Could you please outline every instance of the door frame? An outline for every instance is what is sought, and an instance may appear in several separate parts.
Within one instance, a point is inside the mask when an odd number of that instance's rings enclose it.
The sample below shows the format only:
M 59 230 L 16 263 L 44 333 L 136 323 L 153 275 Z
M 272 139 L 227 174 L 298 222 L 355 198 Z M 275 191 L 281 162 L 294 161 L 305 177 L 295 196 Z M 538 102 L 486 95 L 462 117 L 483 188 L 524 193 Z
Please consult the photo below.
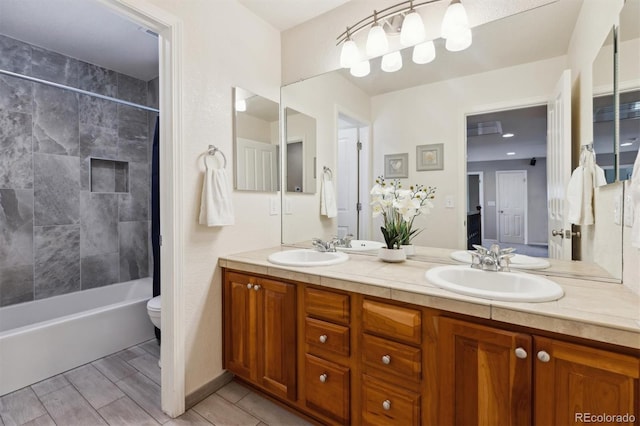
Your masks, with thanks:
M 485 215 L 483 210 L 485 210 L 484 203 L 484 171 L 470 171 L 472 172 L 467 171 L 467 184 L 468 186 L 468 175 L 475 175 L 479 176 L 479 203 L 481 207 L 482 207 L 480 211 L 481 217 L 481 241 L 484 240 L 485 226 Z M 467 187 L 467 200 L 468 198 L 469 188 Z
M 496 172 L 496 220 L 497 240 L 499 244 L 501 241 L 500 213 L 499 209 L 500 205 L 500 194 L 499 187 L 498 176 L 502 174 L 514 173 L 515 172 L 524 173 L 525 182 L 524 187 L 524 195 L 525 193 L 524 202 L 523 212 L 524 230 L 524 244 L 527 245 L 528 243 L 528 186 L 527 188 L 528 180 L 528 175 L 527 170 L 498 170 Z
M 104 5 L 124 18 L 158 33 L 159 65 L 159 109 L 162 115 L 160 123 L 160 168 L 164 171 L 160 176 L 160 189 L 163 195 L 160 205 L 162 246 L 161 251 L 162 334 L 161 357 L 163 361 L 163 367 L 161 371 L 161 409 L 173 418 L 185 412 L 185 351 L 186 331 L 184 327 L 184 286 L 173 283 L 184 283 L 184 233 L 180 231 L 183 223 L 183 193 L 182 175 L 183 142 L 182 133 L 184 119 L 181 105 L 183 34 L 183 23 L 178 17 L 148 2 L 136 2 L 135 5 L 125 0 L 98 0 Z

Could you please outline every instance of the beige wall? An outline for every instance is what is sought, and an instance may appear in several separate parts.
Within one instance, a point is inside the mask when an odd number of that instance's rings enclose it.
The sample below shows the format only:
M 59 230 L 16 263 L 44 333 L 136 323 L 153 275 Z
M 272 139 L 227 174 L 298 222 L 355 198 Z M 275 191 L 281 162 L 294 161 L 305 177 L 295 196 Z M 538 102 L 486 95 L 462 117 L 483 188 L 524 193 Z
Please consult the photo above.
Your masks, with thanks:
M 273 194 L 234 191 L 233 196 L 236 220 L 234 226 L 209 228 L 197 224 L 203 173 L 201 156 L 210 144 L 218 146 L 233 164 L 231 87 L 242 87 L 271 99 L 279 99 L 280 76 L 280 33 L 235 1 L 187 0 L 127 0 L 131 5 L 151 3 L 181 19 L 183 23 L 183 39 L 182 86 L 180 96 L 182 101 L 184 122 L 182 138 L 183 164 L 184 223 L 177 225 L 184 235 L 185 249 L 184 282 L 175 283 L 184 287 L 184 327 L 186 331 L 186 393 L 189 394 L 222 373 L 221 282 L 220 270 L 216 267 L 219 255 L 276 245 L 280 242 L 280 216 L 269 216 L 269 199 Z

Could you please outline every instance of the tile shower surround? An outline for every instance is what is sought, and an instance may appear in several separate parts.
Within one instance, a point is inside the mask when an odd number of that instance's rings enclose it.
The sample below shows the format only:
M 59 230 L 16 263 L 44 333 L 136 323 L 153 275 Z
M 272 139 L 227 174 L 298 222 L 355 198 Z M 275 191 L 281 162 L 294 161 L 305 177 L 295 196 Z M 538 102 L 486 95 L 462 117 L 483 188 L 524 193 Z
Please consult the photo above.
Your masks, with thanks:
M 149 248 L 150 161 L 155 115 L 140 109 L 7 76 L 0 75 L 0 307 L 148 276 L 150 272 Z M 147 89 L 155 85 L 0 35 L 0 68 L 141 104 L 158 98 Z M 117 193 L 113 184 L 116 171 L 103 166 L 93 175 L 95 192 L 91 192 L 90 157 L 128 162 L 128 193 Z

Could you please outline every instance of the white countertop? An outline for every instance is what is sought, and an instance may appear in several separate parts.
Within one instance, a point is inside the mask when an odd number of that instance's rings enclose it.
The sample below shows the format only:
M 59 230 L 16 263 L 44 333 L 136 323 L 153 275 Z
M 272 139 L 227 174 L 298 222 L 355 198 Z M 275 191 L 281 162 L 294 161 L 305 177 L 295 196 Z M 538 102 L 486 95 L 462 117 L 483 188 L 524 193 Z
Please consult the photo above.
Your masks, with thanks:
M 428 282 L 425 276 L 426 270 L 442 264 L 410 260 L 400 263 L 386 263 L 373 256 L 349 253 L 350 260 L 341 264 L 319 267 L 294 267 L 274 265 L 267 260 L 268 255 L 276 251 L 287 250 L 292 247 L 279 246 L 272 248 L 235 254 L 220 257 L 218 264 L 222 267 L 360 293 L 452 312 L 514 324 L 633 348 L 640 349 L 640 297 L 621 284 L 566 277 L 546 276 L 559 284 L 566 293 L 561 299 L 552 302 L 530 303 L 504 302 L 465 296 L 442 289 Z M 453 250 L 437 249 L 447 253 Z

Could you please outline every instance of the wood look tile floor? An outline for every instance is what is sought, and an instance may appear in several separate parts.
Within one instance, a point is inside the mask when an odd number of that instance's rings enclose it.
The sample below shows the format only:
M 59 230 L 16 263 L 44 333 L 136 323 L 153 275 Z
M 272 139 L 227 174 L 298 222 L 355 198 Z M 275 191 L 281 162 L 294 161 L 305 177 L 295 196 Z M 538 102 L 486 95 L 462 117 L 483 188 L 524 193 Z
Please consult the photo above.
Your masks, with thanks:
M 151 425 L 184 426 L 189 425 L 206 426 L 249 425 L 253 426 L 310 425 L 307 421 L 298 417 L 236 382 L 231 382 L 174 420 L 162 412 L 160 405 L 160 369 L 158 365 L 159 347 L 154 339 L 141 344 L 0 397 L 0 426 L 26 425 L 33 426 L 92 426 L 96 425 L 141 426 Z

